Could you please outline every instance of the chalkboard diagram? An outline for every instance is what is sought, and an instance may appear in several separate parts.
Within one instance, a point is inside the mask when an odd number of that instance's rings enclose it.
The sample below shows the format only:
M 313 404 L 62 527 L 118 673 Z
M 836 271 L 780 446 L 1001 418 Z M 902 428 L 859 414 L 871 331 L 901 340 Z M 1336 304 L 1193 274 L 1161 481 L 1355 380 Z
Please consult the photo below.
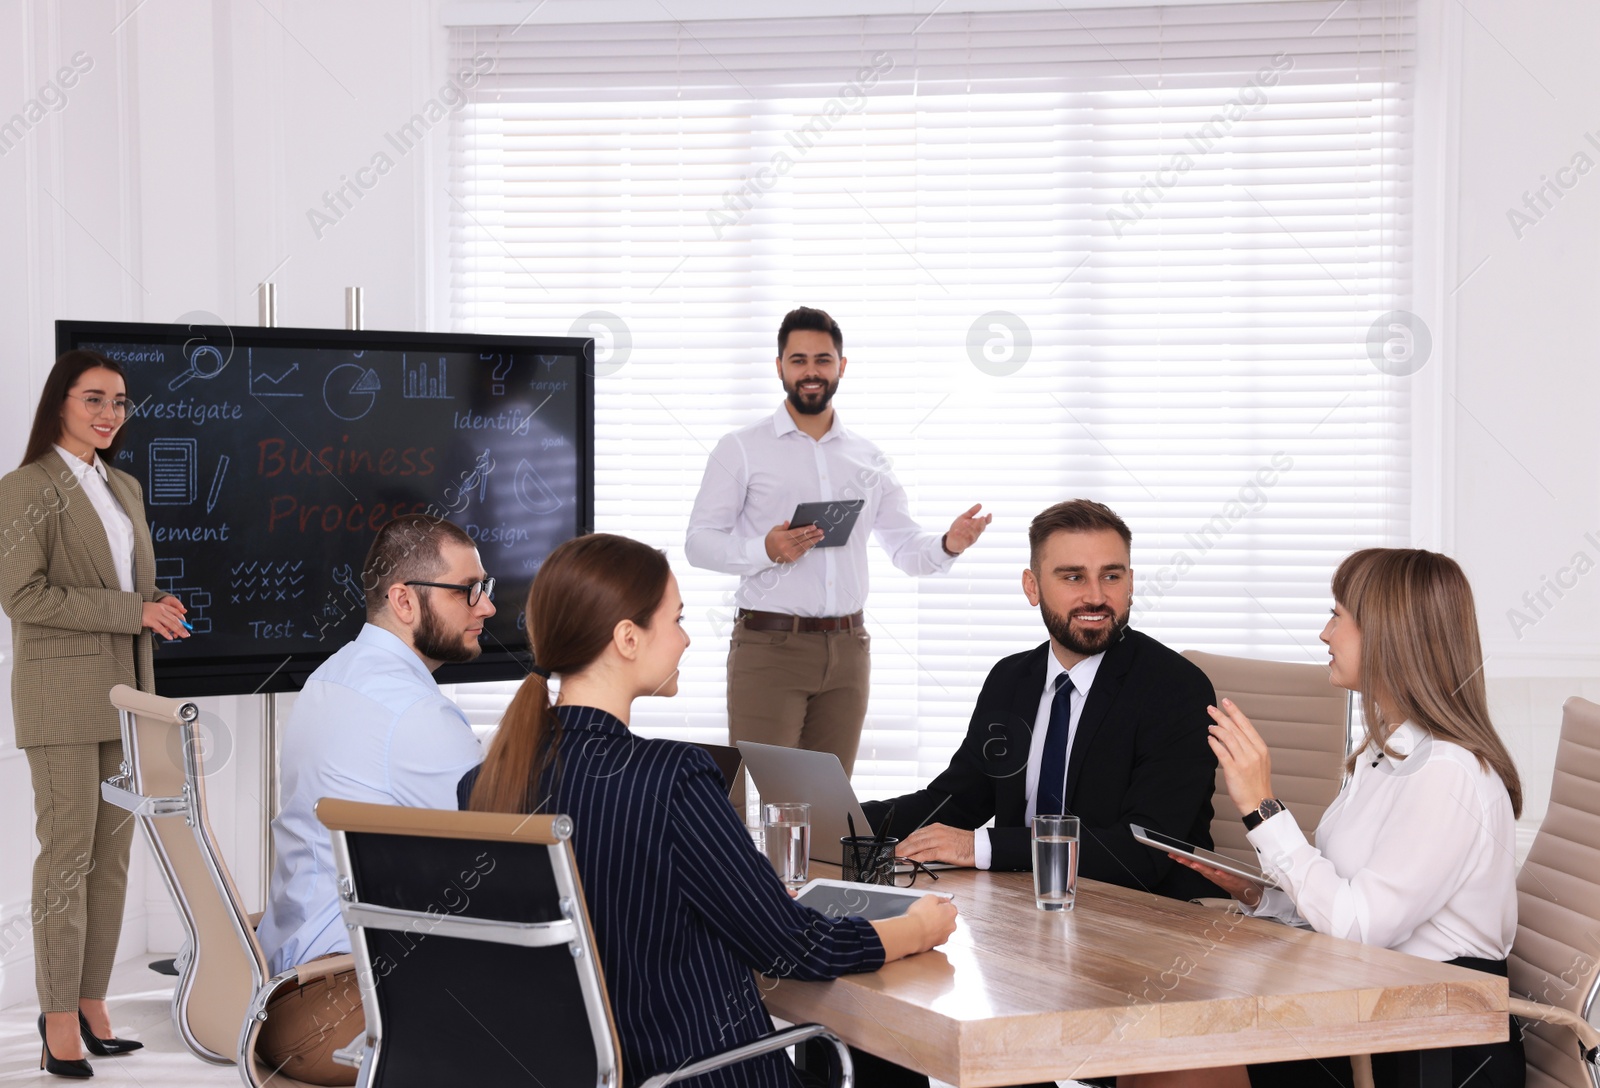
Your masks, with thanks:
M 160 437 L 149 442 L 149 481 L 145 501 L 151 506 L 192 504 L 196 500 L 197 439 Z
M 477 457 L 471 472 L 466 476 L 455 490 L 456 494 L 452 496 L 447 489 L 445 497 L 452 504 L 451 509 L 458 513 L 464 512 L 474 493 L 480 505 L 486 501 L 489 479 L 494 467 L 494 462 L 490 450 L 486 447 Z
M 496 355 L 480 356 L 480 362 L 494 360 L 491 372 L 491 386 L 490 393 L 494 396 L 504 396 L 506 392 L 506 381 L 513 367 L 513 363 L 511 359 Z
M 222 485 L 226 475 L 230 460 L 227 454 L 220 454 L 209 490 L 205 508 L 208 514 L 212 513 L 222 492 Z
M 324 402 L 329 411 L 338 418 L 349 421 L 359 420 L 367 415 L 376 404 L 376 394 L 381 388 L 381 383 L 375 370 L 353 363 L 345 363 L 334 367 L 329 371 L 323 385 Z
M 287 601 L 297 599 L 305 595 L 303 561 L 274 563 L 268 562 L 252 561 L 245 564 L 236 564 L 231 567 L 231 604 L 240 604 L 255 601 Z
M 175 391 L 196 378 L 207 380 L 216 378 L 226 366 L 227 359 L 219 349 L 211 345 L 199 345 L 194 348 L 188 358 L 188 369 L 173 378 L 168 385 L 168 390 Z
M 156 583 L 158 588 L 179 597 L 188 609 L 185 616 L 193 634 L 204 635 L 212 632 L 212 620 L 208 613 L 212 601 L 210 593 L 201 586 L 185 583 L 195 581 L 185 579 L 186 563 L 183 557 L 158 557 L 156 561 Z M 166 639 L 165 642 L 178 643 L 178 639 Z
M 519 504 L 530 513 L 538 515 L 548 515 L 563 506 L 561 500 L 526 459 L 521 459 L 518 464 L 514 481 L 514 493 Z
M 482 658 L 458 668 L 458 679 L 515 679 L 524 675 L 528 636 L 518 620 L 530 581 L 551 549 L 590 526 L 592 505 L 592 409 L 588 345 L 577 339 L 237 328 L 200 340 L 190 328 L 72 323 L 67 344 L 103 350 L 125 368 L 128 391 L 136 402 L 116 464 L 143 485 L 161 588 L 180 595 L 200 636 L 162 644 L 156 665 L 157 690 L 181 696 L 295 690 L 318 662 L 360 633 L 366 614 L 363 561 L 377 531 L 396 516 L 420 514 L 449 518 L 473 541 L 485 571 L 499 580 L 499 613 L 484 626 Z
M 402 394 L 405 399 L 450 399 L 447 389 L 447 359 L 439 356 L 434 374 L 430 377 L 428 361 L 409 358 L 403 353 L 402 358 L 403 383 Z
M 284 388 L 283 383 L 300 370 L 299 362 L 292 363 L 285 369 L 280 366 L 276 375 L 267 369 L 258 370 L 253 355 L 253 349 L 247 349 L 247 361 L 249 372 L 249 394 L 255 397 L 302 397 L 304 392 Z

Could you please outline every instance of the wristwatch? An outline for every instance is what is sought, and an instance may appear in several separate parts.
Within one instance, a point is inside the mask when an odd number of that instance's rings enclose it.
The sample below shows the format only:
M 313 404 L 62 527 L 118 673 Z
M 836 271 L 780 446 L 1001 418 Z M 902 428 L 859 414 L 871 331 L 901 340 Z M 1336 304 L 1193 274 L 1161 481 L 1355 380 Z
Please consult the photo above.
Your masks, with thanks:
M 1285 804 L 1276 798 L 1268 798 L 1263 800 L 1255 811 L 1243 814 L 1242 821 L 1247 831 L 1252 831 L 1267 819 L 1285 810 Z

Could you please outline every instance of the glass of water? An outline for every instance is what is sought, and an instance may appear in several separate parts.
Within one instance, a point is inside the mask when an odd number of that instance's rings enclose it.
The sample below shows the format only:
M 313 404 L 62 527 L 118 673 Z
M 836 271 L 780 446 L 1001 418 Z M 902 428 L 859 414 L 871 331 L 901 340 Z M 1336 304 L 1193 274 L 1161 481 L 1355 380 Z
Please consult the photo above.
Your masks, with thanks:
M 1075 900 L 1079 844 L 1079 821 L 1077 817 L 1062 815 L 1035 815 L 1032 827 L 1033 871 L 1037 909 L 1048 911 L 1071 911 Z
M 762 828 L 764 833 L 766 853 L 780 879 L 790 888 L 798 889 L 807 882 L 810 847 L 809 803 L 767 803 L 762 806 Z

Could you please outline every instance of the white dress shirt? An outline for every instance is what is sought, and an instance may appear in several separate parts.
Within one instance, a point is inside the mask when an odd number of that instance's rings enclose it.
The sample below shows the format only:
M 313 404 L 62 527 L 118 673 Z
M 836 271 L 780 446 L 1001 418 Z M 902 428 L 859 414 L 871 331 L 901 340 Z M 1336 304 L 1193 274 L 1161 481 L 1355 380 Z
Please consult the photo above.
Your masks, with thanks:
M 55 449 L 73 473 L 83 493 L 97 513 L 103 525 L 121 591 L 134 592 L 133 558 L 134 538 L 133 526 L 129 516 L 109 489 L 106 467 L 96 453 L 92 462 L 87 462 L 56 444 Z
M 685 550 L 691 565 L 742 576 L 736 596 L 737 607 L 809 617 L 847 616 L 863 608 L 868 588 L 867 534 L 874 534 L 896 567 L 910 575 L 925 575 L 947 570 L 955 559 L 943 550 L 941 535 L 926 533 L 909 515 L 907 496 L 892 474 L 889 459 L 870 441 L 846 429 L 836 409 L 829 431 L 816 441 L 800 430 L 782 404 L 772 416 L 723 437 L 712 452 L 689 519 Z M 866 500 L 845 546 L 812 549 L 793 564 L 779 565 L 767 556 L 765 536 L 773 527 L 790 520 L 799 502 Z
M 1072 746 L 1087 696 L 1104 656 L 1104 652 L 1085 658 L 1069 669 L 1065 669 L 1056 657 L 1053 647 L 1046 654 L 1047 667 L 1044 688 L 1037 711 L 1030 744 L 1025 787 L 1026 798 L 1025 819 L 1030 828 L 1036 812 L 1039 779 L 1045 744 L 1056 688 L 1056 678 L 1065 672 L 1074 686 L 1069 698 L 1069 728 L 1067 742 L 1067 762 L 1064 766 L 1063 787 L 1066 772 L 1070 765 Z M 992 850 L 988 826 L 974 832 L 974 862 L 976 869 L 989 870 L 992 860 Z
M 1323 816 L 1312 847 L 1287 811 L 1272 817 L 1247 834 L 1265 869 L 1277 879 L 1284 890 L 1267 890 L 1253 914 L 1309 926 L 1319 932 L 1442 962 L 1464 956 L 1495 960 L 1507 957 L 1516 931 L 1517 907 L 1514 815 L 1506 788 L 1495 772 L 1481 767 L 1470 752 L 1409 722 L 1395 729 L 1387 746 L 1404 760 L 1393 760 L 1369 745 L 1357 762 L 1354 773 Z
M 441 691 L 421 658 L 394 633 L 367 623 L 356 637 L 315 670 L 296 699 L 282 735 L 280 761 L 282 810 L 271 826 L 276 853 L 268 905 L 257 932 L 274 974 L 327 954 L 351 950 L 348 935 L 340 920 L 330 833 L 315 817 L 315 803 L 324 796 L 389 805 L 456 810 L 458 781 L 482 760 L 481 747 L 464 715 Z

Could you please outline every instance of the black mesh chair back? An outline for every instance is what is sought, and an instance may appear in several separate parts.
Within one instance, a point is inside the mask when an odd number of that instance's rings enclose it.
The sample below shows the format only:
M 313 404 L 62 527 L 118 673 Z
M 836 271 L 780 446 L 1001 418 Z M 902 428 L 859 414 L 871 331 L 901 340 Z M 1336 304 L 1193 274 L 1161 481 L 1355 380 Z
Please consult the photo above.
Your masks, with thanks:
M 380 1088 L 430 1088 L 453 1083 L 534 1083 L 550 1088 L 613 1088 L 620 1083 L 619 1051 L 569 844 L 570 819 L 397 808 L 323 799 L 316 813 L 333 834 L 344 920 L 350 932 L 366 1016 L 368 1048 L 359 1083 Z
M 620 1049 L 569 840 L 574 826 L 567 816 L 530 816 L 399 808 L 324 798 L 316 814 L 332 833 L 343 919 L 350 933 L 368 1030 L 357 1088 L 431 1088 L 452 1084 L 533 1084 L 545 1088 L 618 1088 L 622 1081 Z M 848 1050 L 835 1034 L 814 1023 L 787 1028 L 712 1055 L 696 1057 L 642 1082 L 639 1088 L 658 1088 L 814 1039 L 833 1047 L 837 1088 L 853 1088 L 853 1071 Z

